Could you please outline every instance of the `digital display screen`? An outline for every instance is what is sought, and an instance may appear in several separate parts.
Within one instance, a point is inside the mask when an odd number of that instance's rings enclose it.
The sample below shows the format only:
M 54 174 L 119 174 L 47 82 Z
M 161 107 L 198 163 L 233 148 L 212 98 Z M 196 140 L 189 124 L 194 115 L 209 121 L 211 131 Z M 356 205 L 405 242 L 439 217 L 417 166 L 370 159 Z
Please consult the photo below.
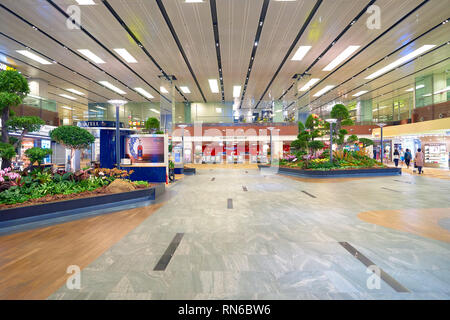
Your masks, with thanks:
M 126 146 L 125 150 L 126 156 L 130 158 L 132 163 L 164 163 L 164 137 L 130 137 L 125 139 Z

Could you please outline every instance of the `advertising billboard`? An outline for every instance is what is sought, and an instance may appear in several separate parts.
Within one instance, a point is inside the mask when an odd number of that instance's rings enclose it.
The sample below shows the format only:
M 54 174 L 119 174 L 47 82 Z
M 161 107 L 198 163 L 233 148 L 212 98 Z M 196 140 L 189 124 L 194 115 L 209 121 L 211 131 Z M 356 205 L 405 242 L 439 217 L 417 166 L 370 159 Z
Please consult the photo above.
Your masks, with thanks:
M 131 164 L 138 163 L 164 163 L 164 137 L 158 137 L 133 136 L 126 138 L 125 144 L 126 144 L 125 152 L 127 157 L 131 159 Z

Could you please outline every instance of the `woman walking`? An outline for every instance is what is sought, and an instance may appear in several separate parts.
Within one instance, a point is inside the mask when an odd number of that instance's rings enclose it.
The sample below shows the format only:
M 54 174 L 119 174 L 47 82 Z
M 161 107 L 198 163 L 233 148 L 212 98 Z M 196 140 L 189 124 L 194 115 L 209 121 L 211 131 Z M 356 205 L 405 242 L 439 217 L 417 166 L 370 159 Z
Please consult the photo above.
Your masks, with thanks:
M 424 164 L 424 155 L 420 148 L 418 148 L 417 153 L 415 155 L 415 166 L 417 166 L 419 174 L 423 173 L 422 172 L 422 168 Z
M 399 151 L 396 149 L 395 149 L 393 154 L 394 164 L 395 162 L 395 167 L 398 167 L 399 160 L 400 154 L 399 156 Z
M 412 160 L 412 155 L 409 149 L 406 149 L 405 152 L 404 156 L 405 162 L 407 166 L 408 170 L 409 169 L 411 158 Z

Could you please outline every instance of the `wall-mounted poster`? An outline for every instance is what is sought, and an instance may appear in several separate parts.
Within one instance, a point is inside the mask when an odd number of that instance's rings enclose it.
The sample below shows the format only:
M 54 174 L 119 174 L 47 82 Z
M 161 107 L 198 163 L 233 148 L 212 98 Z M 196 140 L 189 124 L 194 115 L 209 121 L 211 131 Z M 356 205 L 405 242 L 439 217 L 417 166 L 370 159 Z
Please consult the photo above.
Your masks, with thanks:
M 164 163 L 164 137 L 137 137 L 132 137 L 126 138 L 126 150 L 125 148 L 126 155 L 130 158 L 132 163 Z

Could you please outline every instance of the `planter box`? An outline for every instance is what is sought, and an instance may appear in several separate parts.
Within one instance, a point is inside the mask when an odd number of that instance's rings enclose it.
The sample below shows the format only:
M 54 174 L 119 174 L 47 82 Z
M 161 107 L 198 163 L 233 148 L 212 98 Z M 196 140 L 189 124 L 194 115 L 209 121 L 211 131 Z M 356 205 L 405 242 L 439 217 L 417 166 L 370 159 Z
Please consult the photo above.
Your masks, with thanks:
M 196 169 L 194 168 L 184 167 L 184 174 L 196 174 Z
M 324 171 L 320 170 L 306 170 L 290 168 L 278 167 L 278 174 L 286 174 L 294 176 L 313 178 L 332 178 L 353 177 L 388 176 L 392 176 L 401 175 L 401 168 L 377 168 L 355 169 L 351 169 L 345 170 L 341 169 Z M 270 166 L 258 165 L 259 169 L 266 168 L 270 168 Z
M 133 191 L 121 193 L 108 194 L 90 197 L 53 202 L 5 209 L 0 210 L 0 223 L 2 222 L 26 218 L 39 217 L 43 219 L 48 215 L 52 216 L 56 213 L 77 209 L 77 214 L 91 210 L 95 210 L 100 205 L 111 205 L 125 201 L 137 199 L 148 200 L 154 200 L 163 193 L 165 192 L 165 184 L 159 184 L 156 186 L 145 189 L 138 189 Z

